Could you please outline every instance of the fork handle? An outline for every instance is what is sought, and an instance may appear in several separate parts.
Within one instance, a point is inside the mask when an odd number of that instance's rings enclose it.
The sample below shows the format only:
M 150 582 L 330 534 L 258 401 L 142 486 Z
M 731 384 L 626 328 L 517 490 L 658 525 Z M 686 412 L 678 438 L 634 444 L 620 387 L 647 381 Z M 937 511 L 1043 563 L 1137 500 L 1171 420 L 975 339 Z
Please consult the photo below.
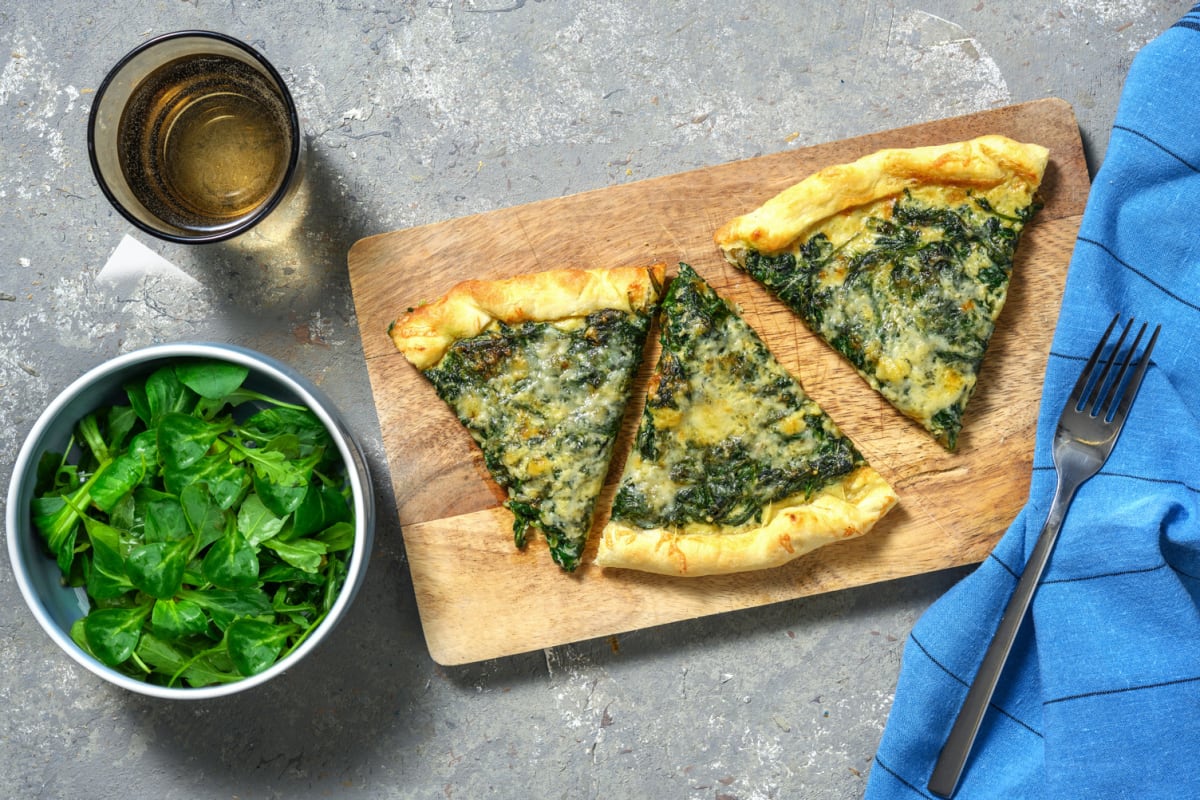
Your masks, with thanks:
M 1028 610 L 1052 551 L 1064 518 L 1078 486 L 1064 484 L 1061 476 L 1046 520 L 1015 589 L 1005 609 L 998 627 L 986 651 L 978 672 L 970 687 L 936 763 L 927 787 L 932 794 L 945 798 L 952 797 L 1014 641 Z

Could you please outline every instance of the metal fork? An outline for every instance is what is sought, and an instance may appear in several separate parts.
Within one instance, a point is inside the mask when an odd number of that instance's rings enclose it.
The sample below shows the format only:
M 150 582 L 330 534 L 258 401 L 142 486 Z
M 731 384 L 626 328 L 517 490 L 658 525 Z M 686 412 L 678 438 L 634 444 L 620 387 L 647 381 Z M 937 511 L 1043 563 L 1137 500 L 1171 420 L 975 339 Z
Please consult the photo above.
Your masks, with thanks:
M 933 770 L 927 789 L 933 794 L 947 799 L 953 794 L 1015 638 L 1039 584 L 1069 506 L 1078 488 L 1099 471 L 1114 447 L 1142 381 L 1161 327 L 1157 325 L 1136 364 L 1132 359 L 1148 326 L 1144 322 L 1114 375 L 1110 374 L 1135 320 L 1129 320 L 1097 375 L 1108 339 L 1120 317 L 1115 315 L 1081 373 L 1059 419 L 1052 448 L 1058 482 L 1048 515 L 1031 554 Z M 1132 363 L 1134 370 L 1125 380 Z

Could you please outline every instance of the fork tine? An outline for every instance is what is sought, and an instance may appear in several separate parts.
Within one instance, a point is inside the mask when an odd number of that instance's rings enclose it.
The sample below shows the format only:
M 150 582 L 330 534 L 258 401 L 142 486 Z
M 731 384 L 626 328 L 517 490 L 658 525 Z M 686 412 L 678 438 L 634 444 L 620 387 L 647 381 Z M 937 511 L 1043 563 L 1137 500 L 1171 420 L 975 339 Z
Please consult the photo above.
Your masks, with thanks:
M 1117 420 L 1119 424 L 1124 420 L 1138 392 L 1148 365 L 1160 331 L 1162 326 L 1157 324 L 1141 355 L 1134 372 L 1131 376 L 1120 398 L 1119 404 L 1115 404 L 1115 409 L 1106 416 L 1107 421 Z M 1136 340 L 1126 360 L 1127 364 L 1137 345 Z M 1138 341 L 1145 330 L 1146 323 L 1138 334 Z
M 1107 407 L 1107 411 L 1103 413 L 1106 422 L 1111 420 L 1121 393 L 1122 383 L 1148 325 L 1144 322 L 1125 354 L 1125 356 L 1115 376 L 1102 389 L 1098 388 L 1097 396 L 1090 412 L 1093 417 L 1102 415 L 1102 411 Z M 1125 332 L 1109 357 L 1108 366 L 1112 366 L 1119 355 L 1124 338 L 1131 328 L 1134 322 L 1132 317 L 1126 325 Z
M 1106 394 L 1111 388 L 1119 383 L 1120 375 L 1110 383 L 1109 374 L 1117 359 L 1134 322 L 1132 317 L 1126 324 L 1111 351 L 1085 400 L 1080 406 L 1080 410 L 1089 406 L 1091 416 L 1098 416 L 1100 407 L 1105 403 Z
M 1100 341 L 1086 363 L 1068 399 L 1068 407 L 1072 407 L 1077 411 L 1081 410 L 1086 404 L 1085 393 L 1090 396 L 1089 386 L 1093 387 L 1100 382 L 1092 383 L 1094 368 L 1102 355 L 1106 344 L 1119 318 L 1119 314 L 1112 319 Z

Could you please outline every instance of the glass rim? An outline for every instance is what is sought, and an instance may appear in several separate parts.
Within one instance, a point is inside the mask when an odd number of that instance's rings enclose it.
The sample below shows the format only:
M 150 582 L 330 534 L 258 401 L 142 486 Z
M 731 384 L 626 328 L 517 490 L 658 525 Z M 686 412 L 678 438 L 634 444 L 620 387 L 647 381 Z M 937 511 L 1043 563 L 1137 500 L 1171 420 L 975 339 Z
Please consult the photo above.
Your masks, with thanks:
M 302 134 L 298 112 L 292 95 L 281 74 L 267 58 L 251 45 L 230 35 L 215 31 L 195 29 L 168 32 L 154 37 L 129 50 L 108 71 L 98 86 L 89 113 L 86 138 L 90 165 L 99 187 L 112 207 L 137 228 L 155 237 L 180 244 L 200 244 L 224 241 L 245 233 L 271 214 L 288 194 L 300 164 Z M 294 135 L 282 181 L 277 190 L 257 208 L 233 225 L 216 231 L 194 234 L 180 234 L 153 225 L 138 217 L 119 200 L 104 176 L 96 146 L 96 129 L 99 110 L 106 92 L 123 69 L 135 58 L 147 51 L 168 42 L 189 38 L 217 41 L 235 48 L 254 60 L 278 87 Z

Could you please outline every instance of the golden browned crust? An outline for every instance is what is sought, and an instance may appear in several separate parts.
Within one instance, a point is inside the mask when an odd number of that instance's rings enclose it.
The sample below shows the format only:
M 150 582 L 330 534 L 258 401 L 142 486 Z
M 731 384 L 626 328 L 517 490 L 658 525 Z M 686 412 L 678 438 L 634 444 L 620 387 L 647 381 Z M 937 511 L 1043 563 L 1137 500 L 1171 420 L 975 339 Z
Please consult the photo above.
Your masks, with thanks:
M 563 269 L 526 274 L 499 280 L 470 280 L 458 284 L 437 301 L 410 310 L 390 325 L 389 334 L 395 346 L 421 371 L 436 365 L 453 342 L 478 335 L 496 323 L 513 324 L 530 321 L 561 321 L 583 317 L 601 309 L 646 310 L 656 302 L 664 281 L 665 265 L 661 263 L 645 267 L 624 267 L 587 270 Z
M 747 530 L 725 531 L 717 526 L 695 526 L 688 530 L 644 529 L 611 520 L 603 530 L 595 563 L 604 567 L 619 567 L 667 575 L 692 577 L 764 569 L 779 566 L 821 546 L 863 535 L 897 503 L 897 494 L 872 467 L 862 466 L 838 482 L 827 487 L 808 499 L 798 498 L 765 507 L 760 526 Z
M 780 193 L 755 210 L 728 222 L 716 232 L 713 239 L 735 265 L 748 249 L 768 254 L 784 251 L 803 238 L 810 229 L 837 214 L 924 185 L 943 185 L 985 192 L 1005 184 L 1028 199 L 1040 184 L 1048 161 L 1049 151 L 1040 145 L 1021 143 L 999 135 L 989 135 L 962 142 L 917 148 L 880 150 L 851 163 L 826 167 Z

